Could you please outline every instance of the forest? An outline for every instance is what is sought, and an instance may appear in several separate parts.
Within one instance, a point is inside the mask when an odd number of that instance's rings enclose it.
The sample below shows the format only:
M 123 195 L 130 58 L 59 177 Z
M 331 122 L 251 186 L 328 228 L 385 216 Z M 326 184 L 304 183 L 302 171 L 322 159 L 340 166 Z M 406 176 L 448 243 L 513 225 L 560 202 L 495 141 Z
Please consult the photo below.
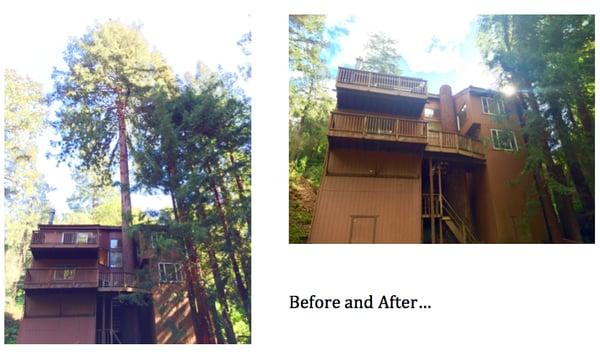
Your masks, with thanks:
M 159 51 L 153 49 L 143 35 L 141 27 L 112 20 L 94 25 L 85 33 L 64 45 L 64 65 L 57 64 L 52 75 L 53 91 L 45 95 L 40 83 L 11 69 L 5 70 L 5 174 L 4 181 L 5 203 L 5 343 L 14 343 L 23 311 L 23 286 L 24 272 L 31 262 L 29 244 L 38 224 L 47 224 L 53 207 L 47 196 L 52 189 L 36 166 L 40 147 L 37 141 L 42 134 L 54 132 L 59 136 L 53 146 L 57 153 L 46 156 L 69 167 L 76 187 L 67 201 L 70 211 L 56 216 L 53 224 L 96 224 L 122 226 L 124 239 L 140 238 L 141 234 L 156 242 L 158 253 L 161 249 L 178 250 L 181 257 L 197 343 L 249 343 L 251 318 L 250 176 L 250 98 L 241 85 L 249 79 L 251 71 L 249 61 L 251 36 L 248 32 L 239 39 L 240 63 L 236 72 L 209 68 L 198 60 L 196 70 L 178 77 Z M 130 202 L 133 192 L 153 196 L 168 196 L 171 206 L 158 210 L 141 210 Z M 132 303 L 145 303 L 143 297 L 133 295 L 122 297 Z M 140 270 L 135 273 L 142 277 L 147 271 Z
M 594 155 L 595 85 L 594 72 L 595 32 L 593 15 L 486 15 L 477 17 L 477 46 L 482 61 L 496 77 L 498 89 L 509 86 L 516 90 L 515 97 L 521 111 L 519 117 L 526 143 L 526 165 L 522 173 L 532 175 L 535 182 L 535 188 L 530 195 L 531 200 L 540 201 L 547 224 L 550 243 L 594 242 Z M 290 243 L 306 243 L 327 147 L 326 135 L 330 112 L 335 106 L 334 96 L 330 94 L 330 84 L 335 78 L 327 63 L 332 43 L 335 39 L 326 24 L 326 16 L 298 16 L 294 15 L 289 17 L 289 70 L 291 75 L 289 85 L 289 139 L 289 191 Z M 397 41 L 384 33 L 372 33 L 364 49 L 364 55 L 357 58 L 354 68 L 390 74 L 400 75 L 399 61 L 401 56 L 396 49 Z

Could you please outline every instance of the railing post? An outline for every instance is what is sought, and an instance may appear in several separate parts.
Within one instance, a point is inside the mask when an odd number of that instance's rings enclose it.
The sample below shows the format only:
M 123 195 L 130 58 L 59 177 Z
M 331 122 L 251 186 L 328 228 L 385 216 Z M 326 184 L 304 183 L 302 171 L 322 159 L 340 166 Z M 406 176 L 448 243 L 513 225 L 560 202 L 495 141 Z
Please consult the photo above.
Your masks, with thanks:
M 367 132 L 367 115 L 365 115 L 363 121 L 363 137 L 365 137 Z
M 458 134 L 454 134 L 454 136 L 456 147 L 457 153 L 458 153 L 460 148 L 459 147 L 459 141 Z
M 439 138 L 439 144 L 440 148 L 443 148 L 443 136 L 442 131 L 440 131 L 438 132 Z

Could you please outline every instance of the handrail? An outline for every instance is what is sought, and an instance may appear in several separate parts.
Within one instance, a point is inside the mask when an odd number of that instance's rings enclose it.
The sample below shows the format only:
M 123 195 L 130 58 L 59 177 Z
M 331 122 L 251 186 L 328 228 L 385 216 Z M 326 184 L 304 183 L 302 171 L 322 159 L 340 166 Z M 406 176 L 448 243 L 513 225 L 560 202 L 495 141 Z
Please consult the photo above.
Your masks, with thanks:
M 99 245 L 99 234 L 95 232 L 87 231 L 71 231 L 65 232 L 68 233 L 88 233 L 94 235 L 91 239 L 88 237 L 85 243 L 77 243 L 77 241 L 69 242 L 62 241 L 62 237 L 60 241 L 48 241 L 46 240 L 44 232 L 40 231 L 33 231 L 31 241 L 31 245 L 59 245 L 70 246 L 93 245 Z
M 444 217 L 444 211 L 446 212 L 446 216 L 450 217 L 455 224 L 460 227 L 465 235 L 466 242 L 477 242 L 477 239 L 468 226 L 454 209 L 447 199 L 441 194 L 441 206 L 440 204 L 439 193 L 433 193 L 434 203 L 434 216 Z M 429 204 L 431 198 L 429 193 L 423 194 L 423 199 L 424 212 L 430 212 Z M 430 213 L 422 213 L 425 215 L 430 215 Z
M 137 287 L 137 275 L 133 273 L 125 272 L 116 272 L 113 271 L 109 272 L 99 272 L 99 287 Z
M 30 287 L 74 287 L 78 285 L 81 287 L 98 287 L 98 269 L 90 267 L 53 267 L 51 268 L 30 268 L 26 270 L 25 278 L 24 282 L 25 288 Z
M 466 242 L 476 242 L 477 240 L 474 235 L 471 231 L 466 223 L 462 219 L 457 212 L 453 209 L 451 205 L 442 194 L 442 202 L 443 200 L 442 206 L 448 213 L 450 218 L 458 225 L 462 226 L 464 231 L 467 235 L 465 234 Z
M 331 112 L 330 130 L 344 131 L 348 132 L 361 133 L 364 135 L 370 134 L 381 135 L 387 135 L 395 137 L 413 137 L 426 139 L 427 135 L 427 122 L 423 121 L 371 114 L 366 114 L 335 111 Z
M 338 67 L 337 81 L 341 83 L 353 84 L 370 87 L 403 91 L 423 95 L 427 95 L 427 81 L 422 79 L 410 77 L 399 76 L 373 72 L 342 67 Z

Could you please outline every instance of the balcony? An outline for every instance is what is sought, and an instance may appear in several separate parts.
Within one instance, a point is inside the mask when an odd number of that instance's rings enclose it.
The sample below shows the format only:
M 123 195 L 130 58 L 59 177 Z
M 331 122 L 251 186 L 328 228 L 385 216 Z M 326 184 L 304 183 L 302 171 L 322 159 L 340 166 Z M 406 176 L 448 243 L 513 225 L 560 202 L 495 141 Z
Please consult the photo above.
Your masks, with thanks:
M 350 88 L 372 92 L 379 92 L 396 95 L 402 95 L 427 99 L 427 81 L 421 79 L 415 78 L 383 74 L 341 67 L 338 70 L 337 83 L 336 87 Z
M 458 134 L 438 131 L 430 131 L 428 133 L 426 151 L 428 152 L 456 154 L 485 161 L 485 146 L 481 141 Z
M 103 292 L 108 291 L 115 291 L 119 292 L 128 291 L 132 291 L 137 288 L 138 284 L 137 276 L 133 273 L 117 272 L 101 272 L 96 268 L 68 267 L 61 267 L 59 268 L 35 268 L 27 269 L 24 284 L 25 290 L 42 289 L 96 289 Z
M 423 144 L 427 143 L 427 122 L 413 120 L 382 116 L 333 111 L 331 114 L 328 136 L 333 137 L 344 137 L 377 140 Z
M 99 234 L 92 232 L 76 232 L 48 233 L 49 238 L 44 231 L 33 231 L 30 248 L 34 258 L 95 258 L 98 256 L 99 238 Z
M 427 130 L 427 122 L 422 121 L 374 115 L 334 111 L 331 115 L 328 133 L 329 138 L 345 138 L 396 142 L 424 147 L 425 152 L 453 154 L 481 160 L 485 160 L 485 145 L 480 141 L 457 134 L 438 131 Z
M 337 91 L 337 109 L 358 110 L 368 112 L 376 112 L 417 118 L 421 114 L 428 97 L 427 82 L 422 79 L 383 74 L 340 67 L 338 73 L 336 85 Z
M 138 281 L 137 277 L 134 273 L 118 272 L 99 272 L 99 283 L 98 290 L 103 292 L 110 291 L 115 291 L 119 292 L 128 291 L 132 291 L 138 287 Z
M 25 290 L 38 289 L 94 289 L 98 287 L 99 276 L 97 268 L 77 268 L 65 267 L 63 268 L 32 268 L 26 270 L 24 285 Z

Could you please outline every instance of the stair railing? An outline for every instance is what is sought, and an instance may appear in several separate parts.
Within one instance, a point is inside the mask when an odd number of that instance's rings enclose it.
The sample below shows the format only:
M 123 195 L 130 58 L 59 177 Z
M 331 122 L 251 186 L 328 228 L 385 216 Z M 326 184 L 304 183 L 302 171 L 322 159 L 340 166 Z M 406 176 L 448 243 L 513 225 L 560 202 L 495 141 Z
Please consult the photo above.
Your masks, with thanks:
M 454 223 L 460 227 L 466 242 L 469 243 L 477 242 L 476 238 L 465 222 L 460 217 L 458 213 L 453 209 L 451 205 L 442 194 L 443 205 L 442 206 L 447 215 L 452 219 Z

